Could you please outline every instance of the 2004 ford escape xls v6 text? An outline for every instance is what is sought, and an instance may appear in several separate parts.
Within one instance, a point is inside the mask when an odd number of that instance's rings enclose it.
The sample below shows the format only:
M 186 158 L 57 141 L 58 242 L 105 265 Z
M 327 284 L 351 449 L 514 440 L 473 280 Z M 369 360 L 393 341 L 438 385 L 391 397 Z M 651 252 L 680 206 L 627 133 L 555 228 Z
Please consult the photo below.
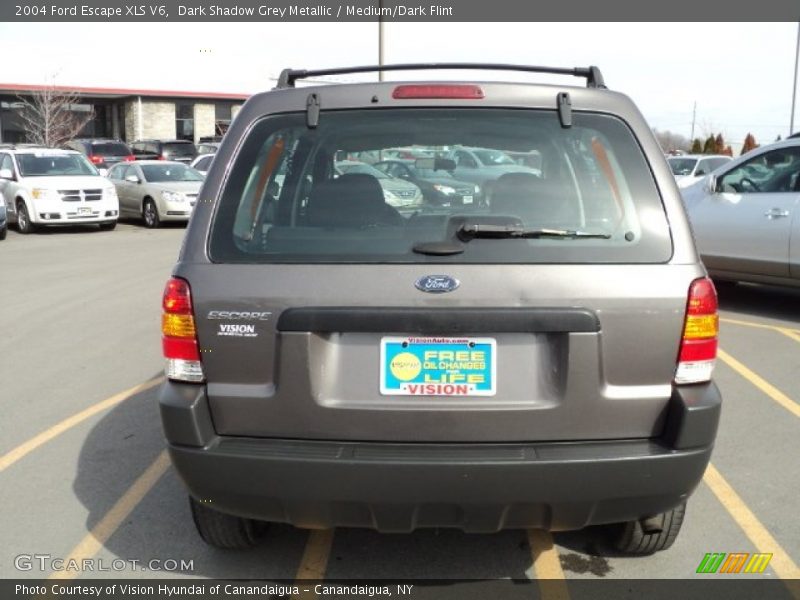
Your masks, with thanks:
M 320 71 L 284 71 L 276 89 L 250 98 L 227 133 L 205 183 L 163 302 L 163 343 L 169 381 L 160 390 L 160 408 L 172 461 L 190 492 L 193 517 L 202 538 L 219 547 L 243 547 L 255 543 L 269 520 L 309 527 L 354 526 L 398 533 L 424 527 L 454 527 L 475 533 L 527 527 L 562 531 L 606 523 L 619 550 L 640 555 L 669 547 L 680 529 L 687 499 L 704 474 L 716 433 L 722 399 L 710 379 L 717 347 L 717 295 L 700 262 L 672 174 L 646 122 L 627 96 L 606 90 L 599 70 L 459 64 L 446 67 L 506 69 L 585 76 L 587 88 L 488 82 L 361 83 L 295 88 L 296 79 L 378 69 L 366 67 Z M 436 197 L 408 205 L 366 170 L 342 172 L 337 162 L 373 164 L 403 148 L 418 171 L 438 181 L 455 170 L 459 147 L 488 151 L 503 168 L 470 194 L 441 183 Z M 509 169 L 511 156 L 535 156 L 538 168 Z M 441 68 L 446 65 L 392 65 L 383 70 Z

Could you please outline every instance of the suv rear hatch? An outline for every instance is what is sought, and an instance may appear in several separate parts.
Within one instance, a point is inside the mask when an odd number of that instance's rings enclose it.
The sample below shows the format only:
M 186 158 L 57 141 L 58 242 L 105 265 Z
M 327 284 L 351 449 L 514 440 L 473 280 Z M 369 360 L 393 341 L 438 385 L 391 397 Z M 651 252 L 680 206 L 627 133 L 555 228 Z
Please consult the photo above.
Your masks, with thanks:
M 314 127 L 307 112 L 277 114 L 258 120 L 240 146 L 220 193 L 210 229 L 209 262 L 180 262 L 175 274 L 190 282 L 207 391 L 215 429 L 222 435 L 287 438 L 432 442 L 597 440 L 653 437 L 661 431 L 681 341 L 688 288 L 703 273 L 699 264 L 670 265 L 673 248 L 666 212 L 639 144 L 627 123 L 611 115 L 574 111 L 567 127 L 555 110 L 495 108 L 476 100 L 477 105 L 322 111 Z M 483 183 L 473 202 L 449 207 L 431 203 L 401 214 L 381 184 L 365 175 L 338 175 L 336 161 L 379 162 L 383 149 L 413 147 L 435 158 L 422 158 L 424 169 L 454 170 L 452 154 L 460 146 L 541 156 L 541 168 L 525 167 Z
M 89 160 L 99 168 L 108 168 L 120 162 L 133 159 L 131 151 L 126 145 L 120 142 L 94 142 L 90 144 L 90 149 Z

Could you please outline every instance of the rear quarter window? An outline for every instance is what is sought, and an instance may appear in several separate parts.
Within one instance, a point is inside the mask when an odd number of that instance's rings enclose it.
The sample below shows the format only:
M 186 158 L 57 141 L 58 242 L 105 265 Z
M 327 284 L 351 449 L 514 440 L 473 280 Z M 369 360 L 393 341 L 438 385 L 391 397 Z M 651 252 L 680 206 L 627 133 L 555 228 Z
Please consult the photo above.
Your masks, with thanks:
M 572 128 L 561 128 L 556 111 L 545 110 L 408 108 L 375 110 L 323 111 L 316 129 L 307 128 L 304 113 L 268 116 L 254 125 L 240 149 L 218 199 L 209 241 L 210 258 L 217 262 L 280 263 L 651 263 L 668 261 L 673 249 L 665 212 L 645 156 L 628 126 L 615 116 L 574 112 Z M 423 158 L 409 158 L 432 183 L 420 185 L 373 169 L 372 164 L 395 157 L 398 148 L 414 147 Z M 467 169 L 460 168 L 458 158 L 472 154 L 490 156 L 537 156 L 536 168 L 511 159 L 499 160 Z M 474 226 L 543 233 L 539 238 L 505 235 L 468 238 L 462 230 Z M 458 250 L 445 255 L 427 251 L 431 244 L 445 244 Z
M 91 147 L 93 154 L 103 156 L 126 156 L 131 153 L 127 146 L 121 143 L 112 143 L 103 142 L 101 143 L 94 143 Z

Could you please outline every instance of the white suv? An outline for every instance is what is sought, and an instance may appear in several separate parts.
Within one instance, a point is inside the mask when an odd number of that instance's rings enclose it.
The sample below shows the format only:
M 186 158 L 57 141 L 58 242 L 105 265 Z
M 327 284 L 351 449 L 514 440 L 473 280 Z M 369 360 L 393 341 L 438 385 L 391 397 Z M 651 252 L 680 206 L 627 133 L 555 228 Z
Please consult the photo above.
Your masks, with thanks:
M 97 223 L 101 229 L 114 229 L 119 213 L 119 203 L 114 185 L 100 174 L 80 152 L 36 147 L 9 146 L 0 148 L 0 194 L 8 214 L 8 221 L 16 224 L 20 233 L 29 233 L 43 225 L 55 225 Z

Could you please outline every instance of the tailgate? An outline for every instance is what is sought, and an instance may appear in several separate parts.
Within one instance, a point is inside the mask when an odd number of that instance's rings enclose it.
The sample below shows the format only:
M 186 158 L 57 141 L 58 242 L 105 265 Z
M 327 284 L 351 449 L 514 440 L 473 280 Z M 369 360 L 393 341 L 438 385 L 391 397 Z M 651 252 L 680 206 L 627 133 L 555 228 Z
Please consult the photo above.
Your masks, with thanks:
M 191 281 L 209 400 L 216 431 L 224 435 L 308 439 L 444 442 L 481 441 L 541 441 L 640 438 L 658 435 L 671 390 L 689 285 L 700 274 L 698 266 L 648 265 L 502 265 L 494 267 L 463 265 L 447 267 L 447 273 L 461 282 L 459 289 L 447 294 L 424 294 L 413 283 L 431 270 L 423 265 L 392 265 L 392 284 L 386 285 L 379 265 L 185 265 L 176 274 Z

